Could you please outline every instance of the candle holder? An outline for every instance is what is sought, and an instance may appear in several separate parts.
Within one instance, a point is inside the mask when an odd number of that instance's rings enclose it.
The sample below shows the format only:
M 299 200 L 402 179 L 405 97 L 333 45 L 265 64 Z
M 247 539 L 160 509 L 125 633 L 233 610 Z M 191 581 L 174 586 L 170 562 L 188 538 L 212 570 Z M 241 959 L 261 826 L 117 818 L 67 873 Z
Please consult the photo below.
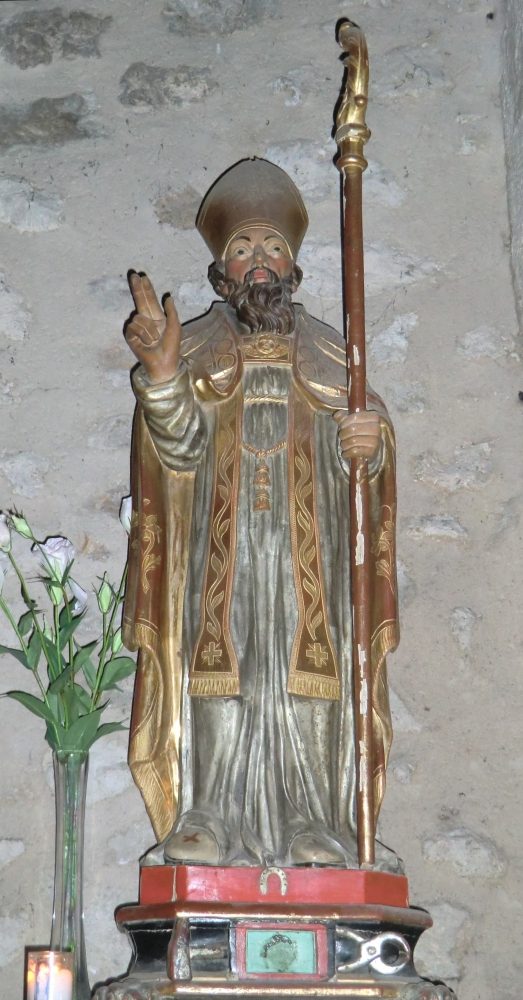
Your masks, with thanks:
M 27 952 L 26 981 L 25 1000 L 73 1000 L 74 962 L 74 954 L 70 952 L 63 952 L 47 950 L 39 950 Z

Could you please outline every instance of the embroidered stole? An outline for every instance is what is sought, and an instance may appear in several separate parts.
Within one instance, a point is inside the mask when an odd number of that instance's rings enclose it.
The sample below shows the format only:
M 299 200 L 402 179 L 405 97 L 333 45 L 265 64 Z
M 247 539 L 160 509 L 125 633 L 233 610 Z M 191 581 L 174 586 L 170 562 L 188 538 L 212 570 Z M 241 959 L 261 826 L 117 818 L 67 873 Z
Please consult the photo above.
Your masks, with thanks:
M 339 670 L 327 616 L 321 561 L 316 503 L 314 443 L 314 409 L 294 383 L 289 394 L 288 468 L 292 558 L 299 614 L 297 630 L 292 649 L 288 682 L 289 693 L 311 697 L 329 699 L 340 699 Z M 239 667 L 230 632 L 230 607 L 234 579 L 240 461 L 242 450 L 243 389 L 240 385 L 230 398 L 216 406 L 213 484 L 209 538 L 202 593 L 200 627 L 190 668 L 189 694 L 193 696 L 232 696 L 241 694 Z

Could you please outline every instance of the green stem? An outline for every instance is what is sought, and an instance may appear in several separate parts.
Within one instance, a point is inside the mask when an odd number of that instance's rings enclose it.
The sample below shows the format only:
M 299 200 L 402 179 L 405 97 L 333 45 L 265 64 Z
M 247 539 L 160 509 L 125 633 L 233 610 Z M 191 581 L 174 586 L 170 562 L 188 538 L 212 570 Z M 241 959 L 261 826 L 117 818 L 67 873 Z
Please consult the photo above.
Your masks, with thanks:
M 22 649 L 26 656 L 28 655 L 28 647 L 23 638 L 9 608 L 1 595 L 0 598 L 0 606 L 11 624 L 20 644 Z M 44 701 L 47 707 L 52 711 L 48 698 L 47 692 L 41 680 L 37 667 L 30 667 L 34 677 L 40 689 Z M 56 725 L 52 722 L 56 737 L 58 743 L 59 741 Z M 34 612 L 32 617 L 35 618 Z
M 127 564 L 126 562 L 122 575 L 118 592 L 114 604 L 109 623 L 108 629 L 106 631 L 106 614 L 103 614 L 103 644 L 99 659 L 99 666 L 97 672 L 95 687 L 92 694 L 91 703 L 91 711 L 96 708 L 100 697 L 99 687 L 102 681 L 104 669 L 106 664 L 105 660 L 109 638 L 112 634 L 114 629 L 114 624 L 117 612 L 123 600 L 127 576 Z
M 39 622 L 38 617 L 34 609 L 34 602 L 30 596 L 23 576 L 10 551 L 9 559 L 21 584 L 22 593 L 25 602 L 32 614 L 34 624 L 40 637 L 42 649 L 48 665 L 51 675 L 54 679 L 52 663 L 47 653 L 44 638 L 45 638 Z

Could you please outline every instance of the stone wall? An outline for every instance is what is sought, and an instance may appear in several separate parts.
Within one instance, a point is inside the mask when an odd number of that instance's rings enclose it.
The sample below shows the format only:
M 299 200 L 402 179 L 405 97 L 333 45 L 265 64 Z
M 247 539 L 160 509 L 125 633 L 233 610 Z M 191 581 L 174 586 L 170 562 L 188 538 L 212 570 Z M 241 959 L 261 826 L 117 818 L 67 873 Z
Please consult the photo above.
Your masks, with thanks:
M 333 25 L 346 14 L 365 28 L 371 57 L 370 165 L 364 179 L 371 384 L 387 399 L 397 430 L 403 639 L 389 666 L 396 733 L 380 835 L 405 858 L 414 903 L 429 906 L 436 922 L 419 949 L 419 969 L 458 985 L 461 1000 L 516 999 L 521 971 L 515 928 L 522 915 L 521 795 L 520 574 L 520 351 L 510 268 L 500 92 L 500 16 L 485 0 L 321 0 L 61 0 L 4 0 L 0 8 L 0 235 L 3 245 L 0 291 L 0 507 L 21 507 L 40 535 L 63 533 L 77 546 L 79 582 L 87 587 L 106 571 L 115 579 L 125 559 L 126 541 L 117 518 L 120 497 L 128 492 L 128 460 L 133 400 L 128 377 L 131 361 L 120 332 L 131 305 L 125 277 L 130 266 L 148 271 L 160 293 L 171 289 L 185 319 L 204 310 L 211 300 L 207 250 L 192 227 L 196 206 L 212 180 L 231 163 L 246 155 L 266 156 L 290 171 L 305 196 L 312 222 L 300 259 L 305 275 L 301 296 L 310 312 L 340 326 L 338 174 L 332 165 L 331 117 L 341 77 Z M 41 723 L 16 703 L 0 701 L 0 964 L 3 996 L 21 996 L 23 945 L 48 940 L 52 902 L 54 816 L 50 760 Z M 125 736 L 116 734 L 92 750 L 86 856 L 87 957 L 93 982 L 124 971 L 130 953 L 112 924 L 114 906 L 137 897 L 137 858 L 154 840 L 125 762 Z M 4 656 L 0 659 L 0 691 L 28 684 L 24 669 Z M 115 699 L 112 718 L 129 718 L 131 681 Z M 520 243 L 520 173 L 512 194 L 514 241 Z M 514 78 L 522 22 L 506 36 Z M 505 101 L 510 122 L 520 121 L 515 87 Z M 6 579 L 5 594 L 16 596 L 14 580 Z M 512 163 L 521 155 L 516 143 L 508 147 Z M 82 630 L 89 637 L 94 610 Z M 11 639 L 2 622 L 0 642 Z

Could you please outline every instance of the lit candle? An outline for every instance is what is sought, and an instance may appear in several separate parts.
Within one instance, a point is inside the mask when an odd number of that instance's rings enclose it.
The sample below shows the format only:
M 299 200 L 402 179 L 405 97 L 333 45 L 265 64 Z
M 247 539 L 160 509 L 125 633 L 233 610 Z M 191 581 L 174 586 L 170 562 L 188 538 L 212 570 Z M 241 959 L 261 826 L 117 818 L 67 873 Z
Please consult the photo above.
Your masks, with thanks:
M 73 974 L 69 969 L 65 968 L 56 970 L 56 966 L 51 975 L 49 985 L 49 1000 L 72 1000 L 73 994 Z
M 72 953 L 64 952 L 41 951 L 28 953 L 26 980 L 26 1000 L 73 1000 L 73 969 L 74 957 Z

